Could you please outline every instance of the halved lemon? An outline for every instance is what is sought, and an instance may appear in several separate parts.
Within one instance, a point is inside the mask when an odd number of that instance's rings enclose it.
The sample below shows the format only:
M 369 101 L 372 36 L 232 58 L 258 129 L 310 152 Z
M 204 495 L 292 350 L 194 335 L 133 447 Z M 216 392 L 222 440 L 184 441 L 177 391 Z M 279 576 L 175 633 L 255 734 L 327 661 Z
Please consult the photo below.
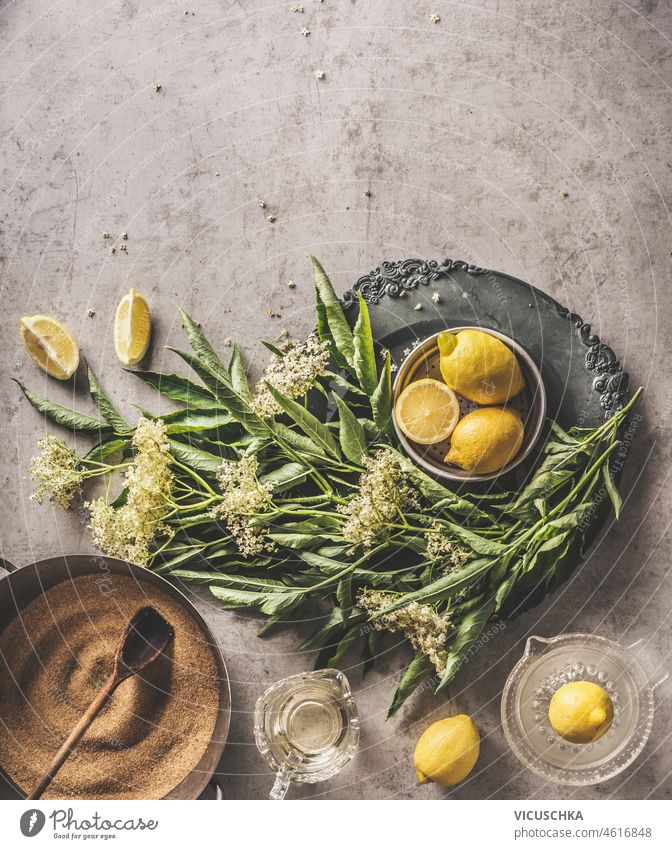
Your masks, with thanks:
M 151 312 L 147 300 L 132 288 L 129 292 L 120 302 L 116 312 L 114 327 L 114 341 L 116 354 L 120 361 L 126 365 L 134 365 L 140 362 L 145 355 L 149 346 L 151 334 Z
M 402 431 L 410 440 L 423 445 L 435 444 L 448 438 L 457 424 L 460 414 L 459 402 L 455 394 L 446 384 L 431 378 L 424 378 L 411 383 L 403 390 L 395 405 L 395 417 L 398 425 Z
M 26 350 L 33 360 L 45 371 L 50 375 L 60 380 L 67 380 L 73 375 L 79 365 L 79 351 L 77 343 L 69 331 L 55 318 L 43 315 L 25 316 L 20 319 L 20 331 Z

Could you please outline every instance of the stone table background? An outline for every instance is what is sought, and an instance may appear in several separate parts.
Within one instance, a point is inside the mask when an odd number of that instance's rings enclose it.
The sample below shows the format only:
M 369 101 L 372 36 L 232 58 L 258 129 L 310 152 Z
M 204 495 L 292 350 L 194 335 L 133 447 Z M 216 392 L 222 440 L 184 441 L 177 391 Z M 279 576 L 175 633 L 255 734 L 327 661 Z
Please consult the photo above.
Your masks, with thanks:
M 178 363 L 162 346 L 183 343 L 174 303 L 187 307 L 215 340 L 238 338 L 257 375 L 265 355 L 258 339 L 275 337 L 283 326 L 304 335 L 313 325 L 312 289 L 306 252 L 318 254 L 340 292 L 384 259 L 457 257 L 529 280 L 584 316 L 618 353 L 635 383 L 647 387 L 645 412 L 624 478 L 625 516 L 609 527 L 569 587 L 509 626 L 459 674 L 451 705 L 424 692 L 388 724 L 383 718 L 407 653 L 389 650 L 365 680 L 356 656 L 346 664 L 363 716 L 362 751 L 351 767 L 325 785 L 292 793 L 333 798 L 659 798 L 672 796 L 670 696 L 662 692 L 653 734 L 644 754 L 626 774 L 602 786 L 579 791 L 546 784 L 521 768 L 504 743 L 498 716 L 500 688 L 530 633 L 553 634 L 566 629 L 594 631 L 627 643 L 640 638 L 660 671 L 670 665 L 670 466 L 672 413 L 670 252 L 672 4 L 659 0 L 488 0 L 397 3 L 392 0 L 303 0 L 303 12 L 290 12 L 292 2 L 183 2 L 3 0 L 1 7 L 2 365 L 2 555 L 20 565 L 58 552 L 90 552 L 84 516 L 31 504 L 25 470 L 44 425 L 8 378 L 16 375 L 60 403 L 87 405 L 82 380 L 63 385 L 44 377 L 22 352 L 17 325 L 21 314 L 50 313 L 65 319 L 113 398 L 128 414 L 151 394 L 121 370 L 112 352 L 111 325 L 115 304 L 131 284 L 151 298 L 156 324 L 148 368 L 173 369 Z M 234 715 L 222 772 L 227 797 L 262 798 L 272 781 L 253 745 L 251 711 L 262 688 L 283 675 L 310 668 L 313 657 L 295 653 L 296 635 L 288 631 L 261 643 L 251 618 L 221 611 L 204 594 L 198 602 L 224 647 L 232 680 Z M 410 758 L 421 730 L 449 710 L 472 713 L 483 735 L 482 756 L 471 778 L 453 791 L 417 786 Z M 127 230 L 127 253 L 109 250 Z

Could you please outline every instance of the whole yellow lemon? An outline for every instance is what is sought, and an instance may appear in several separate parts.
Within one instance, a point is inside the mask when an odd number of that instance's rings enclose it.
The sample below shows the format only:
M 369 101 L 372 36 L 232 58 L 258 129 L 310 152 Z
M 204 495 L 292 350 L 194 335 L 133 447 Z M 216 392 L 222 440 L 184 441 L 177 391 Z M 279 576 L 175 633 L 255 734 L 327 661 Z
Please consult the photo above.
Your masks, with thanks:
M 480 753 L 480 739 L 478 731 L 471 718 L 466 715 L 458 715 L 435 722 L 429 726 L 421 736 L 416 746 L 414 757 L 414 764 L 418 780 L 421 784 L 432 782 L 445 786 L 454 785 L 466 778 L 475 765 Z
M 519 413 L 515 410 L 501 407 L 483 407 L 475 410 L 463 417 L 458 423 L 451 436 L 450 450 L 444 458 L 445 462 L 455 464 L 467 471 L 479 474 L 485 474 L 497 471 L 513 460 L 520 450 L 524 436 L 524 430 Z
M 477 330 L 462 330 L 454 334 L 446 331 L 439 334 L 438 343 L 440 354 L 440 368 L 443 379 L 449 387 L 462 396 L 479 404 L 496 405 L 504 403 L 521 392 L 525 385 L 524 378 L 515 354 L 498 338 L 488 333 Z
M 612 700 L 606 691 L 597 684 L 587 681 L 577 681 L 563 685 L 554 694 L 549 705 L 549 718 L 552 728 L 562 737 L 570 742 L 583 744 L 592 742 L 603 736 L 611 725 L 614 713 Z

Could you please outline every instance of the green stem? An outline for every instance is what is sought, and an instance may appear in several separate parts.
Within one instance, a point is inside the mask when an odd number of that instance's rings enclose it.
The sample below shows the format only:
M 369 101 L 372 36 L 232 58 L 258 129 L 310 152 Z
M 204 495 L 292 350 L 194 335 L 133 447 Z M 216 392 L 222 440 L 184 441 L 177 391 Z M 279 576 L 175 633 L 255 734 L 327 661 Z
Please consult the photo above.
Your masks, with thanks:
M 172 457 L 171 458 L 171 463 L 184 471 L 188 474 L 213 496 L 217 495 L 216 491 L 199 475 L 194 470 Z

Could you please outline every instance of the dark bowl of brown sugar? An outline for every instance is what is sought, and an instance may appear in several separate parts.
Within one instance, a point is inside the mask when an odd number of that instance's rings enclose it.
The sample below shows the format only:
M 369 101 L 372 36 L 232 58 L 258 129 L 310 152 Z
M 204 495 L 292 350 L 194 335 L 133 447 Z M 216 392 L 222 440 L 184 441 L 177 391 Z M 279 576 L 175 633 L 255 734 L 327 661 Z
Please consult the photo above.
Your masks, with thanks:
M 74 555 L 51 558 L 17 569 L 4 562 L 10 573 L 0 580 L 0 767 L 3 777 L 23 796 L 28 792 L 108 676 L 119 636 L 134 612 L 148 604 L 155 606 L 174 628 L 175 635 L 165 653 L 142 673 L 122 683 L 45 792 L 45 799 L 196 799 L 211 781 L 223 753 L 228 733 L 231 703 L 228 673 L 219 647 L 205 620 L 187 597 L 167 580 L 145 569 L 105 556 Z

